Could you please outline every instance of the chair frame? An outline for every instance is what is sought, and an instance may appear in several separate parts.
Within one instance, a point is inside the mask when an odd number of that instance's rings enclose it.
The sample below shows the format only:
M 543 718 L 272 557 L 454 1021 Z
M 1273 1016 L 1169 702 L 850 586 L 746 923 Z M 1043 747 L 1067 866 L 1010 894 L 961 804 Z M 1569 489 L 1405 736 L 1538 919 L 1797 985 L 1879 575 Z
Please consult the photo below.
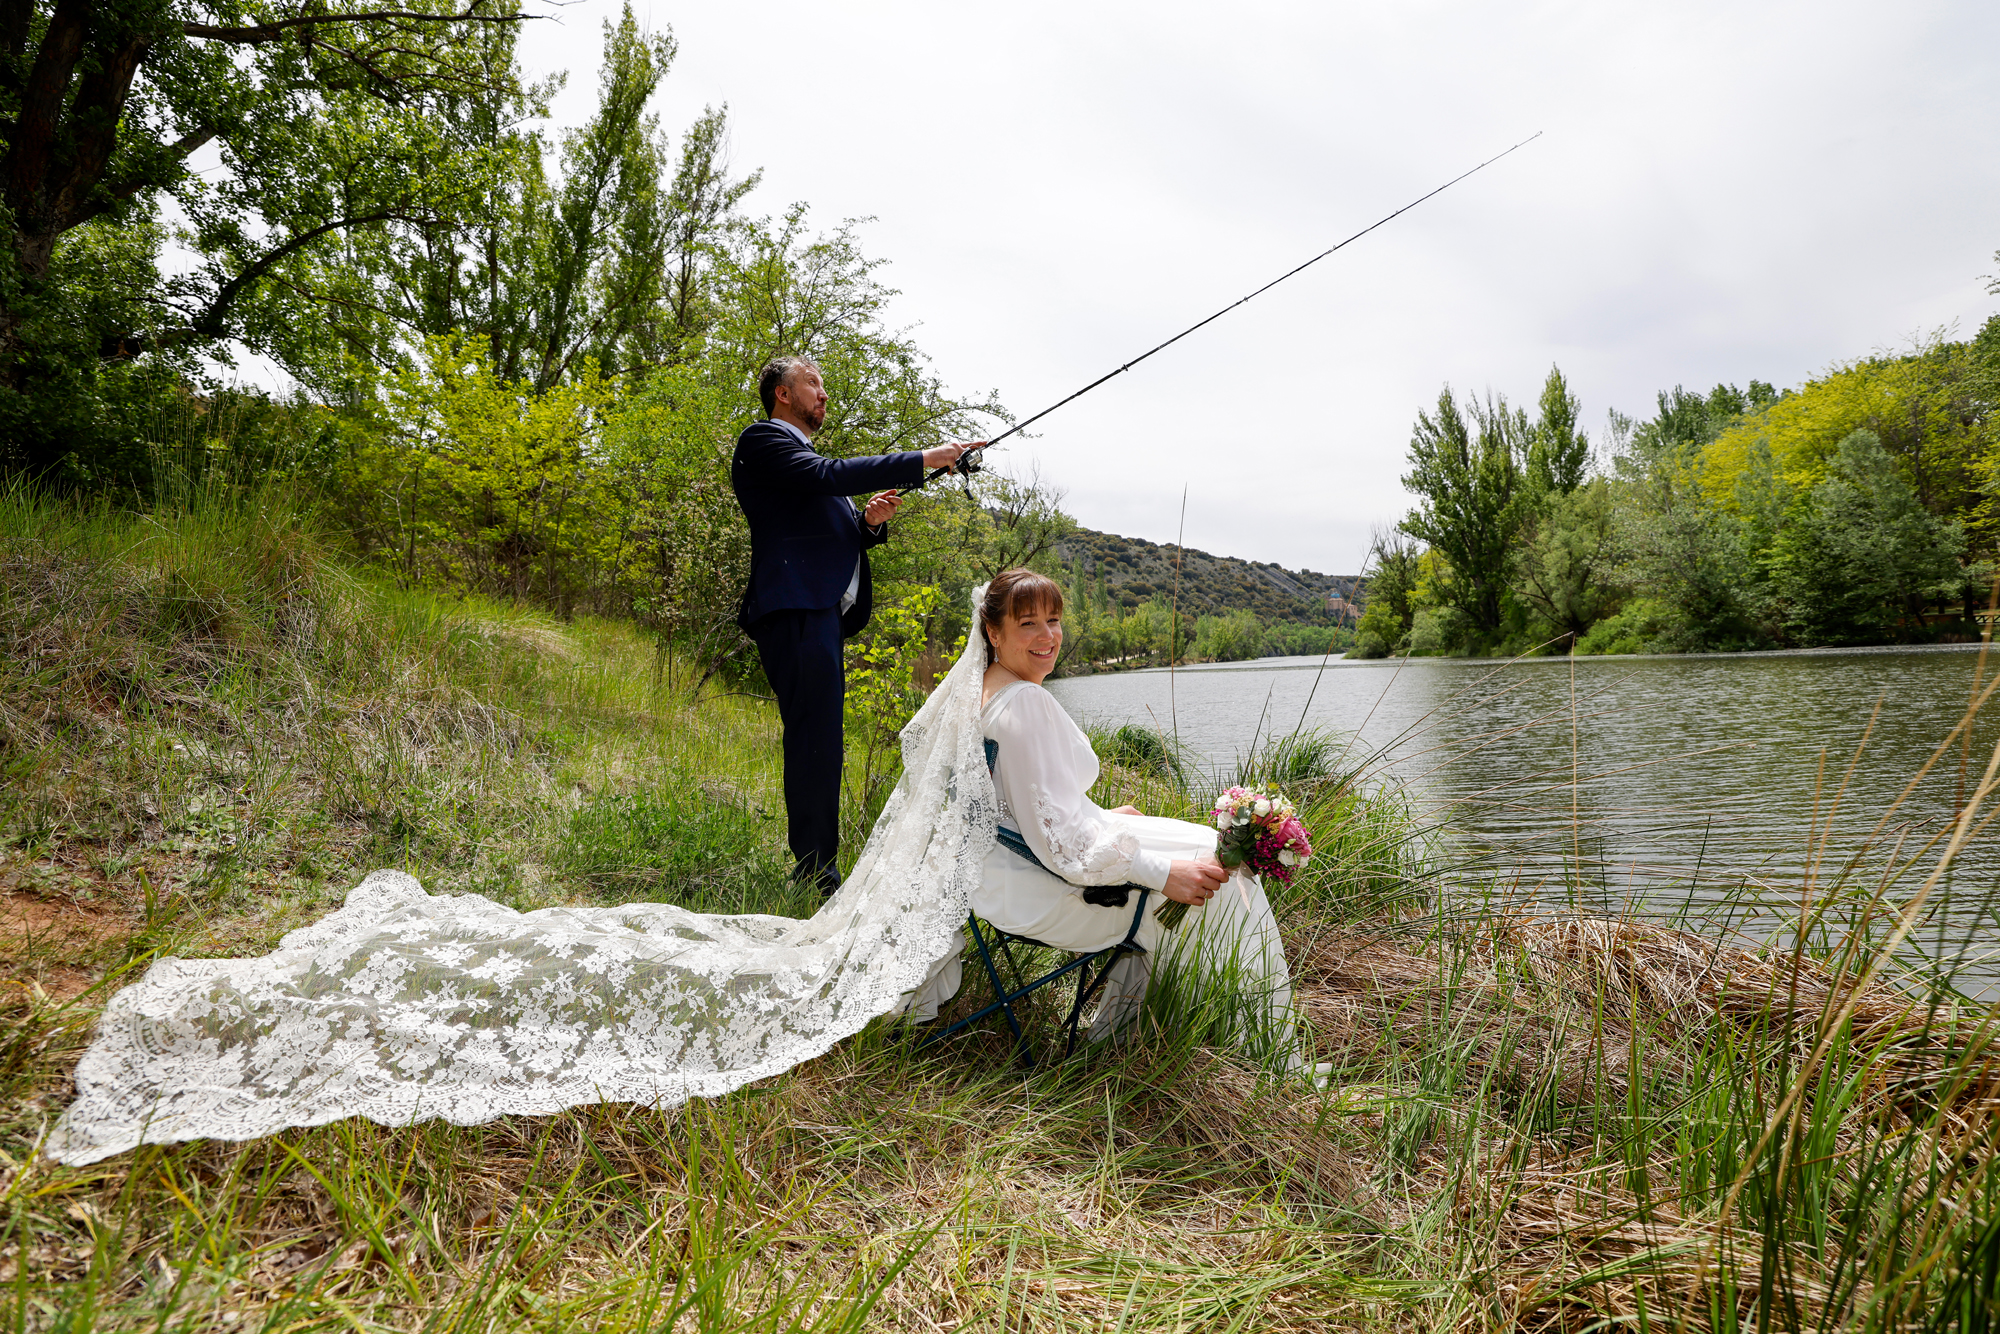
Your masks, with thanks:
M 997 999 L 990 1005 L 938 1032 L 927 1035 L 917 1046 L 920 1050 L 957 1033 L 998 1011 L 1003 1013 L 1014 1036 L 1019 1057 L 1029 1070 L 1038 1064 L 1013 1004 L 1075 972 L 1078 976 L 1075 995 L 1066 1024 L 1065 1060 L 1074 1053 L 1081 1014 L 1090 999 L 1102 988 L 1112 967 L 1127 955 L 1147 952 L 1136 941 L 1151 890 L 1136 884 L 1118 888 L 1138 891 L 1138 900 L 1124 938 L 1108 947 L 1078 953 L 1075 959 L 1025 984 L 1010 944 L 1017 943 L 1038 948 L 1059 948 L 1026 936 L 1007 932 L 988 924 L 1016 982 L 1012 990 L 1002 978 L 976 914 L 968 914 L 967 924 Z M 1004 828 L 998 835 L 998 843 L 1044 871 L 1048 870 L 1020 836 Z M 997 763 L 999 748 L 994 738 L 984 738 L 986 765 L 991 772 Z M 1100 964 L 1093 978 L 1091 965 Z
M 1151 890 L 1138 885 L 1138 901 L 1124 939 L 1102 949 L 1086 952 L 1042 976 L 1024 983 L 1010 945 L 1016 943 L 1039 948 L 1058 948 L 1029 937 L 1003 931 L 987 924 L 1016 981 L 1011 989 L 1002 977 L 977 916 L 969 914 L 967 923 L 996 997 L 994 1002 L 942 1030 L 925 1036 L 919 1049 L 951 1036 L 997 1012 L 1003 1013 L 1014 1037 L 1019 1058 L 1027 1069 L 1033 1069 L 1038 1063 L 1013 1004 L 1076 972 L 1075 998 L 1068 1011 L 1064 1060 L 1075 1052 L 1081 1015 L 1091 998 L 1102 988 L 1113 966 L 1128 955 L 1147 952 L 1136 941 Z

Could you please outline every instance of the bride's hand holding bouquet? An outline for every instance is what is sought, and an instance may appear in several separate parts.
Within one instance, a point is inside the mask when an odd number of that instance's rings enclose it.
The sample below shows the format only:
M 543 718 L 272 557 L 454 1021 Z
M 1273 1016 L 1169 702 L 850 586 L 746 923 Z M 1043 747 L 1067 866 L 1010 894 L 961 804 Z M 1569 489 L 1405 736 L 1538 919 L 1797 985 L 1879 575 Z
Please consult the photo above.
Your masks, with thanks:
M 1190 863 L 1198 869 L 1214 866 L 1226 876 L 1240 868 L 1287 885 L 1297 871 L 1306 865 L 1312 854 L 1309 836 L 1293 805 L 1275 784 L 1249 787 L 1232 786 L 1217 798 L 1209 814 L 1219 834 L 1214 863 Z M 1168 902 L 1157 914 L 1162 925 L 1172 930 L 1185 915 L 1189 903 L 1172 894 L 1173 882 L 1170 876 Z M 1237 890 L 1249 907 L 1247 890 L 1239 880 Z

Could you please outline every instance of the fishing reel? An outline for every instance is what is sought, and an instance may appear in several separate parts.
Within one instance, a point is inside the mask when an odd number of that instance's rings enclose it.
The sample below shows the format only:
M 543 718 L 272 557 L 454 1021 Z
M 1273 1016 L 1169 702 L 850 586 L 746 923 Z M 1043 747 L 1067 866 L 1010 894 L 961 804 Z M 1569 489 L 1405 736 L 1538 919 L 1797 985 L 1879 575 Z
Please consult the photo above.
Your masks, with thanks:
M 969 479 L 972 475 L 985 471 L 979 460 L 984 447 L 967 451 L 953 464 L 934 470 L 919 483 L 906 489 L 910 491 L 919 490 L 942 477 L 953 474 Z

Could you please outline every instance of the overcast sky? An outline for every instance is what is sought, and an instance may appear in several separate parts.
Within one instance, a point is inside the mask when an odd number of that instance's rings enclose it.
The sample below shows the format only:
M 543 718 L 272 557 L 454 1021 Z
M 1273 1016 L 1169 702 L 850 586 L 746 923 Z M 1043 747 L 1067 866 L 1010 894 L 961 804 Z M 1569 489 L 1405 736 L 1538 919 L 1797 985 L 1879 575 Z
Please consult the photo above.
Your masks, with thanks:
M 1172 542 L 1185 486 L 1189 546 L 1341 574 L 1360 568 L 1371 526 L 1394 521 L 1410 504 L 1399 483 L 1412 419 L 1444 386 L 1532 401 L 1551 363 L 1562 366 L 1599 436 L 1607 407 L 1647 416 L 1658 389 L 1760 379 L 1791 387 L 1832 364 L 1949 324 L 1968 337 L 2000 304 L 1985 288 L 2000 238 L 2000 4 L 1265 3 L 675 3 L 636 0 L 641 23 L 674 30 L 681 54 L 655 105 L 676 131 L 709 104 L 729 104 L 737 169 L 764 169 L 753 212 L 807 201 L 819 226 L 871 215 L 862 239 L 900 295 L 894 309 L 955 391 L 995 389 L 1016 413 L 1031 413 L 1520 138 L 1543 138 L 1058 413 L 995 462 L 1042 469 L 1086 526 Z M 528 72 L 572 71 L 556 117 L 574 124 L 594 105 L 603 24 L 618 0 L 581 0 L 524 36 Z

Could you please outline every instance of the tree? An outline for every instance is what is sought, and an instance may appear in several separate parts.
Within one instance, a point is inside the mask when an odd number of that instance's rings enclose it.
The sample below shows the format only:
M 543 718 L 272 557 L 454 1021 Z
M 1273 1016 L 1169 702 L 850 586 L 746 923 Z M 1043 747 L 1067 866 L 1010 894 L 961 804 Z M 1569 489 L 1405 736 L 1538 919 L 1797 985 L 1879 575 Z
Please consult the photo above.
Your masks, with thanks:
M 1540 415 L 1531 433 L 1526 468 L 1529 484 L 1537 493 L 1568 495 L 1583 484 L 1590 462 L 1589 438 L 1578 427 L 1581 409 L 1578 399 L 1570 393 L 1560 370 L 1552 365 L 1539 401 Z
M 1524 414 L 1507 406 L 1504 397 L 1470 405 L 1470 425 L 1447 386 L 1440 394 L 1435 418 L 1420 411 L 1409 448 L 1411 471 L 1401 482 L 1421 499 L 1418 507 L 1399 524 L 1402 531 L 1438 550 L 1451 570 L 1441 590 L 1444 600 L 1461 611 L 1475 632 L 1490 634 L 1500 628 L 1509 554 L 1523 517 L 1523 480 L 1519 461 L 1533 436 Z
M 62 465 L 73 441 L 43 424 L 54 399 L 57 418 L 91 410 L 74 402 L 99 392 L 101 368 L 159 348 L 213 348 L 236 332 L 246 301 L 276 265 L 349 230 L 422 213 L 438 204 L 433 174 L 423 169 L 428 102 L 443 91 L 481 82 L 471 35 L 483 27 L 514 24 L 524 16 L 473 0 L 462 10 L 417 0 L 393 8 L 212 4 L 196 0 L 12 0 L 0 29 L 0 121 L 5 137 L 0 184 L 10 243 L 0 250 L 0 425 L 8 441 L 7 465 L 44 475 Z M 64 320 L 81 309 L 64 286 L 63 243 L 91 226 L 145 223 L 160 195 L 176 203 L 204 260 L 192 273 L 162 284 L 149 252 L 128 251 L 127 286 L 113 302 L 84 302 L 100 319 L 91 360 L 76 361 L 77 339 Z M 224 170 L 212 181 L 187 170 L 189 155 L 213 143 Z M 346 152 L 322 156 L 335 141 Z
M 1717 431 L 1702 452 L 1699 481 L 1711 500 L 1726 509 L 1735 509 L 1738 478 L 1753 465 L 1755 449 L 1767 450 L 1777 475 L 1793 490 L 1806 490 L 1834 473 L 1839 444 L 1859 429 L 1875 435 L 1916 497 L 1936 516 L 1972 520 L 1975 531 L 1984 531 L 1987 482 L 1982 462 L 2000 444 L 1990 395 L 1983 392 L 1977 346 L 1932 335 L 1918 340 L 1906 354 L 1870 356 L 1835 366 L 1794 392 L 1744 411 L 1740 418 Z
M 1716 504 L 1701 485 L 1703 453 L 1708 444 L 1746 412 L 1776 400 L 1771 386 L 1752 380 L 1748 392 L 1722 383 L 1705 395 L 1679 386 L 1658 394 L 1656 416 L 1639 424 L 1613 413 L 1612 459 L 1616 541 L 1626 561 L 1618 577 L 1660 607 L 1657 646 L 1667 652 L 1751 648 L 1769 642 L 1774 626 L 1743 517 Z
M 496 373 L 542 393 L 593 361 L 602 373 L 642 376 L 656 367 L 699 355 L 701 334 L 713 323 L 714 272 L 736 221 L 735 207 L 759 178 L 728 175 L 726 110 L 707 109 L 683 137 L 678 169 L 657 117 L 647 111 L 676 55 L 671 33 L 644 35 L 627 5 L 617 25 L 606 23 L 598 105 L 588 123 L 564 135 L 553 177 L 543 167 L 551 147 L 533 123 L 544 116 L 552 85 L 521 87 L 511 30 L 489 34 L 483 57 L 490 83 L 438 102 L 431 121 L 439 159 L 461 164 L 454 208 L 422 218 L 393 220 L 286 266 L 282 287 L 303 299 L 290 314 L 282 362 L 329 393 L 345 376 L 398 362 L 421 339 L 472 331 L 486 340 Z M 320 349 L 338 346 L 347 356 L 324 368 L 312 360 Z
M 1366 605 L 1356 629 L 1356 657 L 1381 658 L 1401 647 L 1412 626 L 1416 610 L 1415 599 L 1420 573 L 1421 547 L 1395 529 L 1377 530 L 1371 541 L 1364 584 Z
M 1264 648 L 1264 629 L 1255 614 L 1246 610 L 1234 610 L 1222 615 L 1203 615 L 1196 619 L 1192 656 L 1200 660 L 1226 662 L 1252 659 L 1262 655 Z
M 1554 491 L 1543 503 L 1532 524 L 1525 528 L 1513 558 L 1513 592 L 1552 627 L 1569 635 L 1573 644 L 1599 619 L 1615 609 L 1618 598 L 1615 575 L 1619 565 L 1611 487 L 1602 477 L 1582 483 L 1568 492 Z
M 1869 431 L 1855 431 L 1839 443 L 1826 478 L 1798 496 L 1766 559 L 1784 604 L 1788 626 L 1803 642 L 1815 644 L 1870 643 L 1895 638 L 1908 639 L 1921 628 L 1925 606 L 1960 594 L 1965 580 L 1959 564 L 1966 545 L 1962 527 L 1930 513 L 1878 438 Z

